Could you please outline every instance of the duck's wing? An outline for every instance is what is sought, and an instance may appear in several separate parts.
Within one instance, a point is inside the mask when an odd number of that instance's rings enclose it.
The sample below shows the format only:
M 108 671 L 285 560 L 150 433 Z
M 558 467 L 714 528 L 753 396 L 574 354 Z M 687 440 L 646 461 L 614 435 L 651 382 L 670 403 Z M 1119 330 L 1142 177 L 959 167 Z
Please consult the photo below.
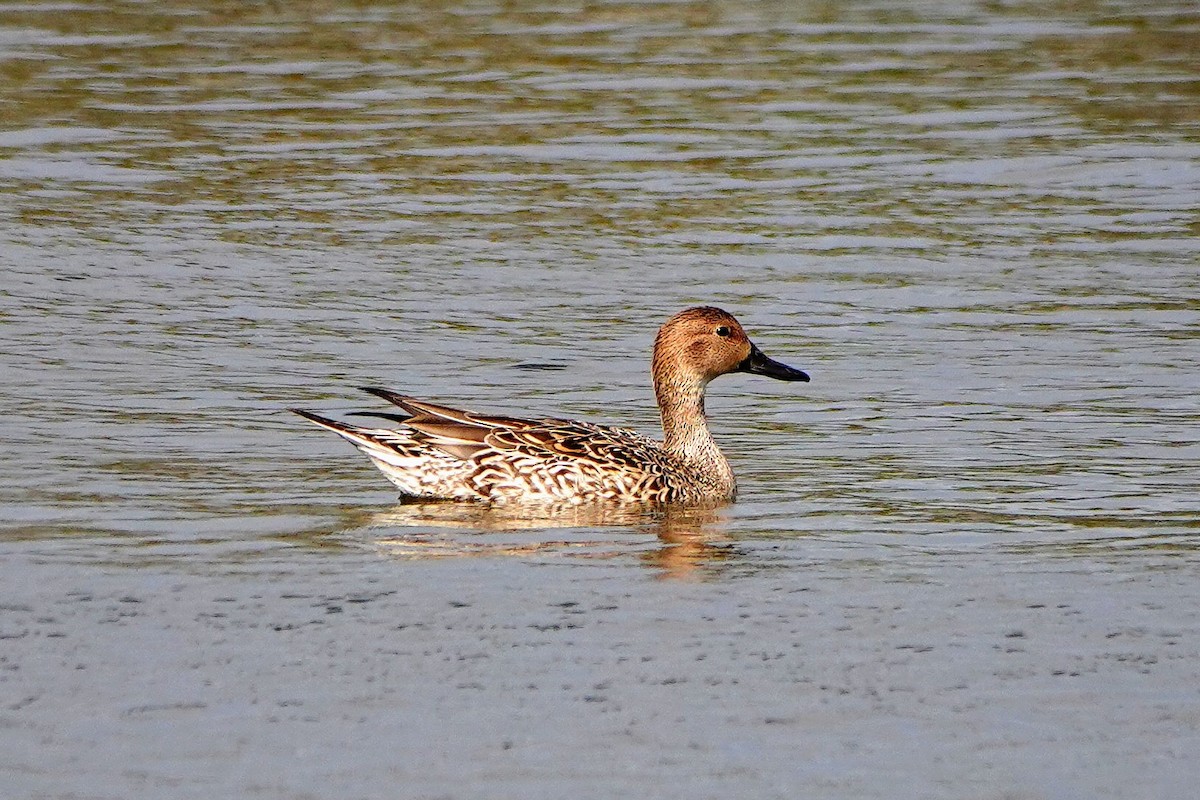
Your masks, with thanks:
M 488 438 L 498 432 L 540 428 L 557 420 L 538 420 L 492 415 L 486 415 L 431 403 L 385 389 L 373 387 L 361 387 L 365 391 L 382 398 L 404 410 L 408 416 L 384 414 L 377 415 L 402 423 L 415 432 L 413 438 L 464 460 L 493 447 Z
M 385 389 L 363 387 L 366 391 L 389 401 L 410 414 L 402 423 L 420 434 L 420 440 L 463 459 L 489 451 L 496 453 L 518 453 L 541 459 L 581 459 L 607 465 L 611 468 L 622 466 L 639 469 L 662 460 L 661 444 L 632 430 L 563 419 L 545 418 L 534 419 L 480 414 L 423 401 Z

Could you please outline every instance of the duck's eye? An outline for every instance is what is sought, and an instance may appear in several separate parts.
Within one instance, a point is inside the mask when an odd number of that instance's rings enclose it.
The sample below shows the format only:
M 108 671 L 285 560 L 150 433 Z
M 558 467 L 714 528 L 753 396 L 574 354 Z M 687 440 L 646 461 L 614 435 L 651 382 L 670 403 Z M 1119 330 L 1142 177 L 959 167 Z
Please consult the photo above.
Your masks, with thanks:
M 722 325 L 716 328 L 715 331 L 716 335 L 720 337 L 725 338 L 729 337 L 731 333 L 731 329 L 727 326 Z

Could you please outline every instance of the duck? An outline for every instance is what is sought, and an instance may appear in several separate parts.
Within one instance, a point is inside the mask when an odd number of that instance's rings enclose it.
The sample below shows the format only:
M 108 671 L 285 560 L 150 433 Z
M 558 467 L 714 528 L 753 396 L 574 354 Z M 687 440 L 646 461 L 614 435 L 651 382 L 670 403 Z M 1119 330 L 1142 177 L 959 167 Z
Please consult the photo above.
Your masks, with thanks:
M 737 484 L 734 472 L 709 431 L 704 405 L 706 387 L 714 378 L 731 373 L 746 373 L 788 382 L 809 382 L 808 373 L 769 358 L 753 343 L 733 314 L 712 306 L 696 306 L 677 313 L 661 325 L 654 342 L 650 371 L 665 438 L 656 440 L 629 429 L 566 419 L 512 417 L 477 413 L 422 400 L 385 388 L 362 386 L 362 390 L 388 402 L 403 412 L 357 412 L 397 423 L 394 427 L 362 427 L 296 407 L 291 411 L 354 444 L 400 490 L 402 502 L 460 501 L 499 504 L 519 502 L 576 503 L 613 501 L 660 505 L 721 503 L 736 500 Z

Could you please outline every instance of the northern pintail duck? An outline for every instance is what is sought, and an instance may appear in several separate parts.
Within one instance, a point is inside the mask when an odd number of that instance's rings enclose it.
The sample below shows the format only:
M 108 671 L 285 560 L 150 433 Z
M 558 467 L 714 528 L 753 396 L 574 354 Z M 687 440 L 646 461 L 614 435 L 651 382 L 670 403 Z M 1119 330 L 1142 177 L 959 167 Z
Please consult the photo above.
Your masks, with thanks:
M 733 315 L 714 307 L 694 307 L 676 314 L 660 328 L 654 346 L 651 372 L 665 436 L 661 442 L 626 429 L 564 419 L 527 419 L 479 414 L 439 405 L 380 388 L 363 389 L 398 406 L 404 414 L 365 412 L 400 423 L 399 428 L 369 428 L 352 425 L 298 408 L 292 411 L 340 435 L 363 451 L 408 500 L 585 502 L 594 500 L 663 503 L 694 503 L 733 500 L 737 492 L 734 474 L 707 427 L 704 405 L 705 388 L 714 377 L 735 372 L 758 374 L 785 381 L 809 381 L 807 373 L 767 358 L 750 340 Z

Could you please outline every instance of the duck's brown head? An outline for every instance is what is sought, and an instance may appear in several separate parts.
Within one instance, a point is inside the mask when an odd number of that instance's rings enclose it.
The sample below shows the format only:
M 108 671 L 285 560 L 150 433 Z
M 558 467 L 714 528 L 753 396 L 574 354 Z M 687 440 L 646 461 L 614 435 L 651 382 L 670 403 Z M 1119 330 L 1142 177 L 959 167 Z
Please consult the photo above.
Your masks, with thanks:
M 675 315 L 661 327 L 655 342 L 652 368 L 656 387 L 669 385 L 702 387 L 715 377 L 732 372 L 744 372 L 763 375 L 784 381 L 809 381 L 809 376 L 804 372 L 768 358 L 751 342 L 739 322 L 729 313 L 719 308 L 702 306 L 687 309 Z

